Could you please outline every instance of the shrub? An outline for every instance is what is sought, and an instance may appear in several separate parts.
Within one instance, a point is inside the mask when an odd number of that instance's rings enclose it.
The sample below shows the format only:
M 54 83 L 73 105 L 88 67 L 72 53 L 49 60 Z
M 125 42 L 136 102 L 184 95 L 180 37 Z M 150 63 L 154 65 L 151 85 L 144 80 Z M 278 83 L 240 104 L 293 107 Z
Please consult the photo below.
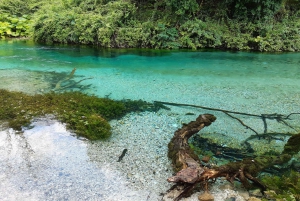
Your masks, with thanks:
M 205 22 L 195 19 L 197 20 L 190 20 L 186 22 L 181 26 L 179 31 L 181 36 L 179 40 L 181 41 L 182 47 L 195 49 L 207 47 L 216 47 L 221 46 L 222 28 L 222 27 L 212 22 Z
M 0 36 L 1 38 L 10 37 L 26 37 L 30 35 L 30 27 L 32 22 L 31 21 L 29 17 L 30 16 L 24 15 L 22 17 L 18 17 L 14 15 L 6 14 L 0 14 Z

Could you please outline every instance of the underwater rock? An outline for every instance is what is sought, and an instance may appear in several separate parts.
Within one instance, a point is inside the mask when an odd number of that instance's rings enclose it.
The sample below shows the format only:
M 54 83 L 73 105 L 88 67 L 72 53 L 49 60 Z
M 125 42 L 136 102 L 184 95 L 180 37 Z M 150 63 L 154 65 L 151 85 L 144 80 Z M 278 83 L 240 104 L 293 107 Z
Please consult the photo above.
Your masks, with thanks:
M 261 199 L 255 197 L 251 197 L 247 200 L 250 201 L 261 201 Z
M 264 196 L 263 195 L 260 190 L 261 189 L 256 189 L 254 190 L 250 190 L 249 193 L 251 196 L 260 197 Z
M 198 196 L 199 201 L 214 201 L 214 197 L 209 193 L 206 191 L 204 193 Z
M 275 197 L 273 196 L 277 195 L 275 191 L 271 190 L 267 190 L 269 191 L 264 191 L 264 194 L 267 199 L 275 199 Z
M 236 198 L 234 197 L 229 197 L 231 198 L 226 198 L 226 200 L 224 201 L 236 201 Z
M 204 156 L 202 159 L 202 160 L 204 163 L 208 163 L 210 159 L 210 156 Z

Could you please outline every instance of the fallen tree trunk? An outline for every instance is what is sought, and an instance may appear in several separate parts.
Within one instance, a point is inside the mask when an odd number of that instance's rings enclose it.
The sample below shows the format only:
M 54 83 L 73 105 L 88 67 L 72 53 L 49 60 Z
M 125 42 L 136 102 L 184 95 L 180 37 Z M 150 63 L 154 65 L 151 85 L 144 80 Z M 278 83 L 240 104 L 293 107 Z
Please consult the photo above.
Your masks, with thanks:
M 287 142 L 281 155 L 271 156 L 262 156 L 254 158 L 245 159 L 238 162 L 232 162 L 219 167 L 209 168 L 202 166 L 198 157 L 189 146 L 188 139 L 193 135 L 199 132 L 203 128 L 209 125 L 216 120 L 216 117 L 210 114 L 205 114 L 199 116 L 196 120 L 185 125 L 176 131 L 168 146 L 168 155 L 172 162 L 175 171 L 177 172 L 175 176 L 169 177 L 167 181 L 177 183 L 165 194 L 164 199 L 180 200 L 182 197 L 189 196 L 191 192 L 198 183 L 203 184 L 207 191 L 207 184 L 209 180 L 213 180 L 219 177 L 225 177 L 228 181 L 232 182 L 237 179 L 247 188 L 251 186 L 250 180 L 253 184 L 258 186 L 263 190 L 265 190 L 265 186 L 259 180 L 254 177 L 260 172 L 276 164 L 283 164 L 289 161 L 292 157 L 300 151 L 300 134 L 293 135 Z

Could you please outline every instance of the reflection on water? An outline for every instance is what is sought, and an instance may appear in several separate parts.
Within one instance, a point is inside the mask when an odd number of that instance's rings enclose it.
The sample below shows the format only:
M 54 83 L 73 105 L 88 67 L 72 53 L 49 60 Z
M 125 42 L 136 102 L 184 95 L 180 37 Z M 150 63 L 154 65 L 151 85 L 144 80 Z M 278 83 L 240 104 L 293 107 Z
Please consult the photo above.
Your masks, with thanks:
M 12 129 L 1 129 L 0 136 L 0 159 L 1 163 L 0 168 L 0 200 L 61 200 L 113 200 L 117 201 L 124 200 L 144 200 L 149 193 L 140 191 L 134 191 L 128 188 L 124 178 L 108 164 L 103 164 L 100 168 L 90 161 L 86 151 L 88 142 L 79 140 L 71 135 L 62 124 L 49 118 L 40 119 L 33 123 L 34 128 L 29 130 L 25 130 L 24 134 L 16 134 Z

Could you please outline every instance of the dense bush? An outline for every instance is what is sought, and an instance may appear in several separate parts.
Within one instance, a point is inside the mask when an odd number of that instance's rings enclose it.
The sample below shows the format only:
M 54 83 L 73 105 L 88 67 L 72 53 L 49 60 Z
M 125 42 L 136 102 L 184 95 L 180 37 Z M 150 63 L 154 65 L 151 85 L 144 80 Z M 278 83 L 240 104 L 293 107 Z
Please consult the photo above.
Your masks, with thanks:
M 281 0 L 226 0 L 226 2 L 230 5 L 231 9 L 229 13 L 230 16 L 236 19 L 244 19 L 252 21 L 258 20 L 263 21 L 274 17 L 274 14 L 278 12 L 282 6 L 283 1 Z
M 195 20 L 191 21 L 188 21 L 180 27 L 180 35 L 181 33 L 180 41 L 183 47 L 196 49 L 205 47 L 225 49 L 244 50 L 273 51 L 300 51 L 300 22 L 296 20 L 284 20 L 280 23 L 273 21 L 262 23 L 247 23 L 234 20 L 229 20 L 225 23 L 213 21 L 204 22 L 200 20 Z
M 299 39 L 300 31 L 299 19 L 300 0 L 278 0 L 274 1 L 250 0 L 227 0 L 223 1 L 217 0 L 199 2 L 195 0 L 183 1 L 163 0 L 159 1 L 149 0 L 133 0 L 129 1 L 119 0 L 56 0 L 50 1 L 25 0 L 23 5 L 20 0 L 0 0 L 0 9 L 6 11 L 11 18 L 19 18 L 19 24 L 14 23 L 7 18 L 0 20 L 0 36 L 28 36 L 30 21 L 23 22 L 21 19 L 29 20 L 19 14 L 24 13 L 30 13 L 33 20 L 32 27 L 33 38 L 37 41 L 48 43 L 63 43 L 90 44 L 105 47 L 116 47 L 120 48 L 135 47 L 164 48 L 168 49 L 187 48 L 197 49 L 202 48 L 213 48 L 243 50 L 272 51 L 300 51 Z M 21 22 L 27 25 L 21 26 Z
M 29 35 L 30 33 L 31 21 L 27 15 L 24 15 L 20 17 L 14 16 L 16 15 L 4 14 L 0 14 L 0 36 L 1 38 L 10 37 L 24 37 Z
M 207 47 L 219 47 L 222 45 L 221 40 L 222 35 L 224 32 L 223 27 L 220 27 L 217 23 L 211 22 L 205 22 L 195 19 L 197 20 L 190 20 L 184 23 L 180 28 L 180 35 L 181 33 L 180 41 L 183 47 L 195 49 Z
M 93 44 L 107 47 L 114 46 L 115 34 L 117 29 L 124 26 L 130 20 L 130 16 L 136 11 L 134 5 L 127 2 L 119 1 L 113 1 L 115 2 L 110 2 L 104 5 L 99 5 L 96 7 L 89 7 L 87 3 L 83 6 L 80 2 L 80 7 L 73 7 L 69 4 L 59 4 L 47 5 L 40 9 L 35 15 L 35 19 L 33 27 L 34 37 L 35 40 L 49 43 L 57 42 L 62 43 L 72 43 Z M 88 9 L 93 9 L 93 12 L 89 12 Z
M 40 4 L 41 4 L 41 1 L 37 0 L 0 0 L 0 13 L 6 13 L 11 15 L 15 15 L 19 17 L 23 15 L 29 15 L 31 14 L 38 9 Z

